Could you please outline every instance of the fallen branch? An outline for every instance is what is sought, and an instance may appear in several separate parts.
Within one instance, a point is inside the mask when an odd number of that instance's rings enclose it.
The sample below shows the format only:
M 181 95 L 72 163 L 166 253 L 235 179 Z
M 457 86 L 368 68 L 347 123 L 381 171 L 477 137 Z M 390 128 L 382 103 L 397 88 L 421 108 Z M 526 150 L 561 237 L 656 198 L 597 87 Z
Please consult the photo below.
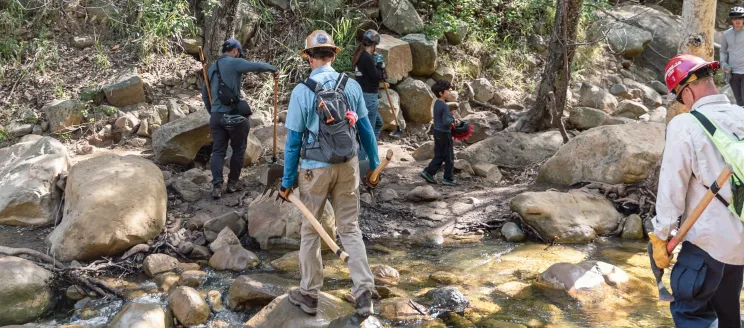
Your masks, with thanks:
M 11 256 L 25 255 L 33 257 L 47 263 L 54 265 L 55 268 L 60 269 L 68 269 L 62 262 L 57 261 L 53 258 L 47 255 L 37 251 L 31 249 L 23 248 L 11 248 L 3 246 L 0 246 L 0 253 Z
M 148 252 L 150 250 L 150 246 L 146 244 L 138 244 L 129 249 L 123 256 L 122 254 L 121 260 L 124 260 L 138 253 L 144 252 Z

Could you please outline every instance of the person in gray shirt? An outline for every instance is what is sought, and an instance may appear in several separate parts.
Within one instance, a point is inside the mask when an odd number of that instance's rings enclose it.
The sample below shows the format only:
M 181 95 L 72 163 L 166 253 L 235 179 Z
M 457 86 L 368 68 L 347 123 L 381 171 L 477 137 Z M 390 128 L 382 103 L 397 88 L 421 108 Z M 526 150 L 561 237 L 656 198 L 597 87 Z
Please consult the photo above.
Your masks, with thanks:
M 744 32 L 742 31 L 744 27 L 744 7 L 734 7 L 730 10 L 729 17 L 731 20 L 733 27 L 723 32 L 720 49 L 720 59 L 725 72 L 730 75 L 730 84 L 736 99 L 737 106 L 744 106 Z

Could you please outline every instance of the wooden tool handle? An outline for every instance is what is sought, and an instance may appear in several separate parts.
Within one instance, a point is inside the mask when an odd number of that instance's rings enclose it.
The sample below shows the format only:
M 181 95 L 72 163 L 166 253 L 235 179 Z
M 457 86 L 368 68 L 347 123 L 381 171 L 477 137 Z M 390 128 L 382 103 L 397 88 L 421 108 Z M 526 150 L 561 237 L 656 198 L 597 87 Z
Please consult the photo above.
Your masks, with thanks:
M 290 193 L 288 197 L 291 203 L 292 203 L 299 209 L 312 225 L 321 237 L 325 242 L 338 257 L 344 262 L 348 262 L 349 255 L 346 252 L 342 251 L 332 238 L 328 235 L 321 225 L 314 216 L 301 201 L 297 197 L 294 193 Z
M 378 182 L 379 176 L 381 172 L 389 163 L 393 156 L 393 151 L 392 149 L 388 149 L 386 156 L 381 162 L 378 166 L 373 172 L 370 177 L 370 182 L 374 184 Z
M 207 70 L 205 61 L 203 51 L 201 47 L 199 47 L 200 59 L 202 63 L 202 69 L 205 86 L 206 87 L 210 104 L 212 103 L 212 96 L 210 88 L 210 83 L 207 74 Z
M 274 76 L 274 109 L 273 132 L 273 150 L 272 159 L 276 164 L 277 158 L 277 131 L 278 109 L 278 76 Z
M 390 106 L 394 115 L 396 123 L 398 128 L 400 128 L 400 123 L 398 119 L 398 114 L 395 109 L 394 105 L 392 102 L 387 83 L 386 84 L 385 82 L 384 87 L 387 97 L 389 106 Z
M 667 251 L 670 255 L 674 249 L 690 230 L 693 225 L 698 219 L 708 205 L 716 195 L 721 188 L 733 174 L 733 168 L 728 163 L 719 175 L 714 184 L 709 189 L 679 229 L 675 237 L 672 238 L 667 245 Z

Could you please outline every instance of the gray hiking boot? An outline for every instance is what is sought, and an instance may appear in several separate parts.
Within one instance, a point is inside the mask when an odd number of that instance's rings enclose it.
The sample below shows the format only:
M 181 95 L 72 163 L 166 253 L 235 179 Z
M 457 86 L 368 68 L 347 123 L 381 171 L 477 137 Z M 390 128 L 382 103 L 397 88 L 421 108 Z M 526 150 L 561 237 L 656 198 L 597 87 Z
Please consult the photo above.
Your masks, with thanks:
M 318 299 L 310 296 L 305 295 L 301 293 L 299 288 L 295 288 L 290 291 L 288 297 L 289 302 L 294 305 L 299 307 L 305 313 L 309 315 L 316 315 L 317 313 Z
M 427 172 L 426 171 L 422 171 L 420 174 L 421 177 L 425 179 L 428 183 L 434 184 L 438 184 L 437 183 L 433 176 Z
M 228 181 L 227 187 L 226 189 L 227 193 L 232 193 L 240 191 L 242 191 L 244 188 L 243 184 L 239 181 Z
M 220 199 L 222 196 L 222 185 L 215 185 L 217 186 L 213 186 L 213 189 L 211 194 L 213 199 L 218 200 L 216 199 Z
M 442 184 L 444 185 L 453 186 L 457 184 L 455 179 L 451 179 L 443 178 L 442 180 Z
M 372 292 L 366 291 L 360 295 L 356 300 L 355 304 L 356 314 L 362 317 L 367 317 L 373 314 Z

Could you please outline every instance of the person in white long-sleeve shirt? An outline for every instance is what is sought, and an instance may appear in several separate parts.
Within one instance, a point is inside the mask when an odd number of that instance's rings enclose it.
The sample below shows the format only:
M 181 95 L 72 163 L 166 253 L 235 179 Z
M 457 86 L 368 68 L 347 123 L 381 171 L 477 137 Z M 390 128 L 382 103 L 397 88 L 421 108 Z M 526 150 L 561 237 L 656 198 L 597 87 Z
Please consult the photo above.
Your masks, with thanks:
M 744 106 L 744 7 L 734 7 L 730 10 L 729 17 L 733 27 L 724 31 L 720 46 L 720 58 L 724 71 L 731 74 L 729 82 L 736 99 L 737 106 Z
M 722 202 L 714 199 L 686 235 L 671 275 L 671 283 L 675 300 L 669 305 L 676 327 L 708 327 L 717 319 L 719 327 L 740 327 L 740 297 L 744 275 L 744 224 L 736 218 Z M 660 175 L 656 207 L 657 216 L 653 219 L 654 231 L 648 234 L 653 247 L 653 258 L 660 268 L 668 268 L 671 257 L 666 251 L 666 244 L 672 230 L 689 215 L 725 166 L 724 159 L 696 119 L 691 114 L 681 114 L 672 119 L 668 125 Z M 691 55 L 678 55 L 669 62 L 665 74 L 670 94 L 692 111 L 697 111 L 705 116 L 728 134 L 744 137 L 744 111 L 739 107 L 731 104 L 726 96 L 719 93 L 713 81 L 713 76 L 719 65 Z M 732 195 L 729 181 L 721 187 L 719 194 L 727 201 L 731 201 Z

